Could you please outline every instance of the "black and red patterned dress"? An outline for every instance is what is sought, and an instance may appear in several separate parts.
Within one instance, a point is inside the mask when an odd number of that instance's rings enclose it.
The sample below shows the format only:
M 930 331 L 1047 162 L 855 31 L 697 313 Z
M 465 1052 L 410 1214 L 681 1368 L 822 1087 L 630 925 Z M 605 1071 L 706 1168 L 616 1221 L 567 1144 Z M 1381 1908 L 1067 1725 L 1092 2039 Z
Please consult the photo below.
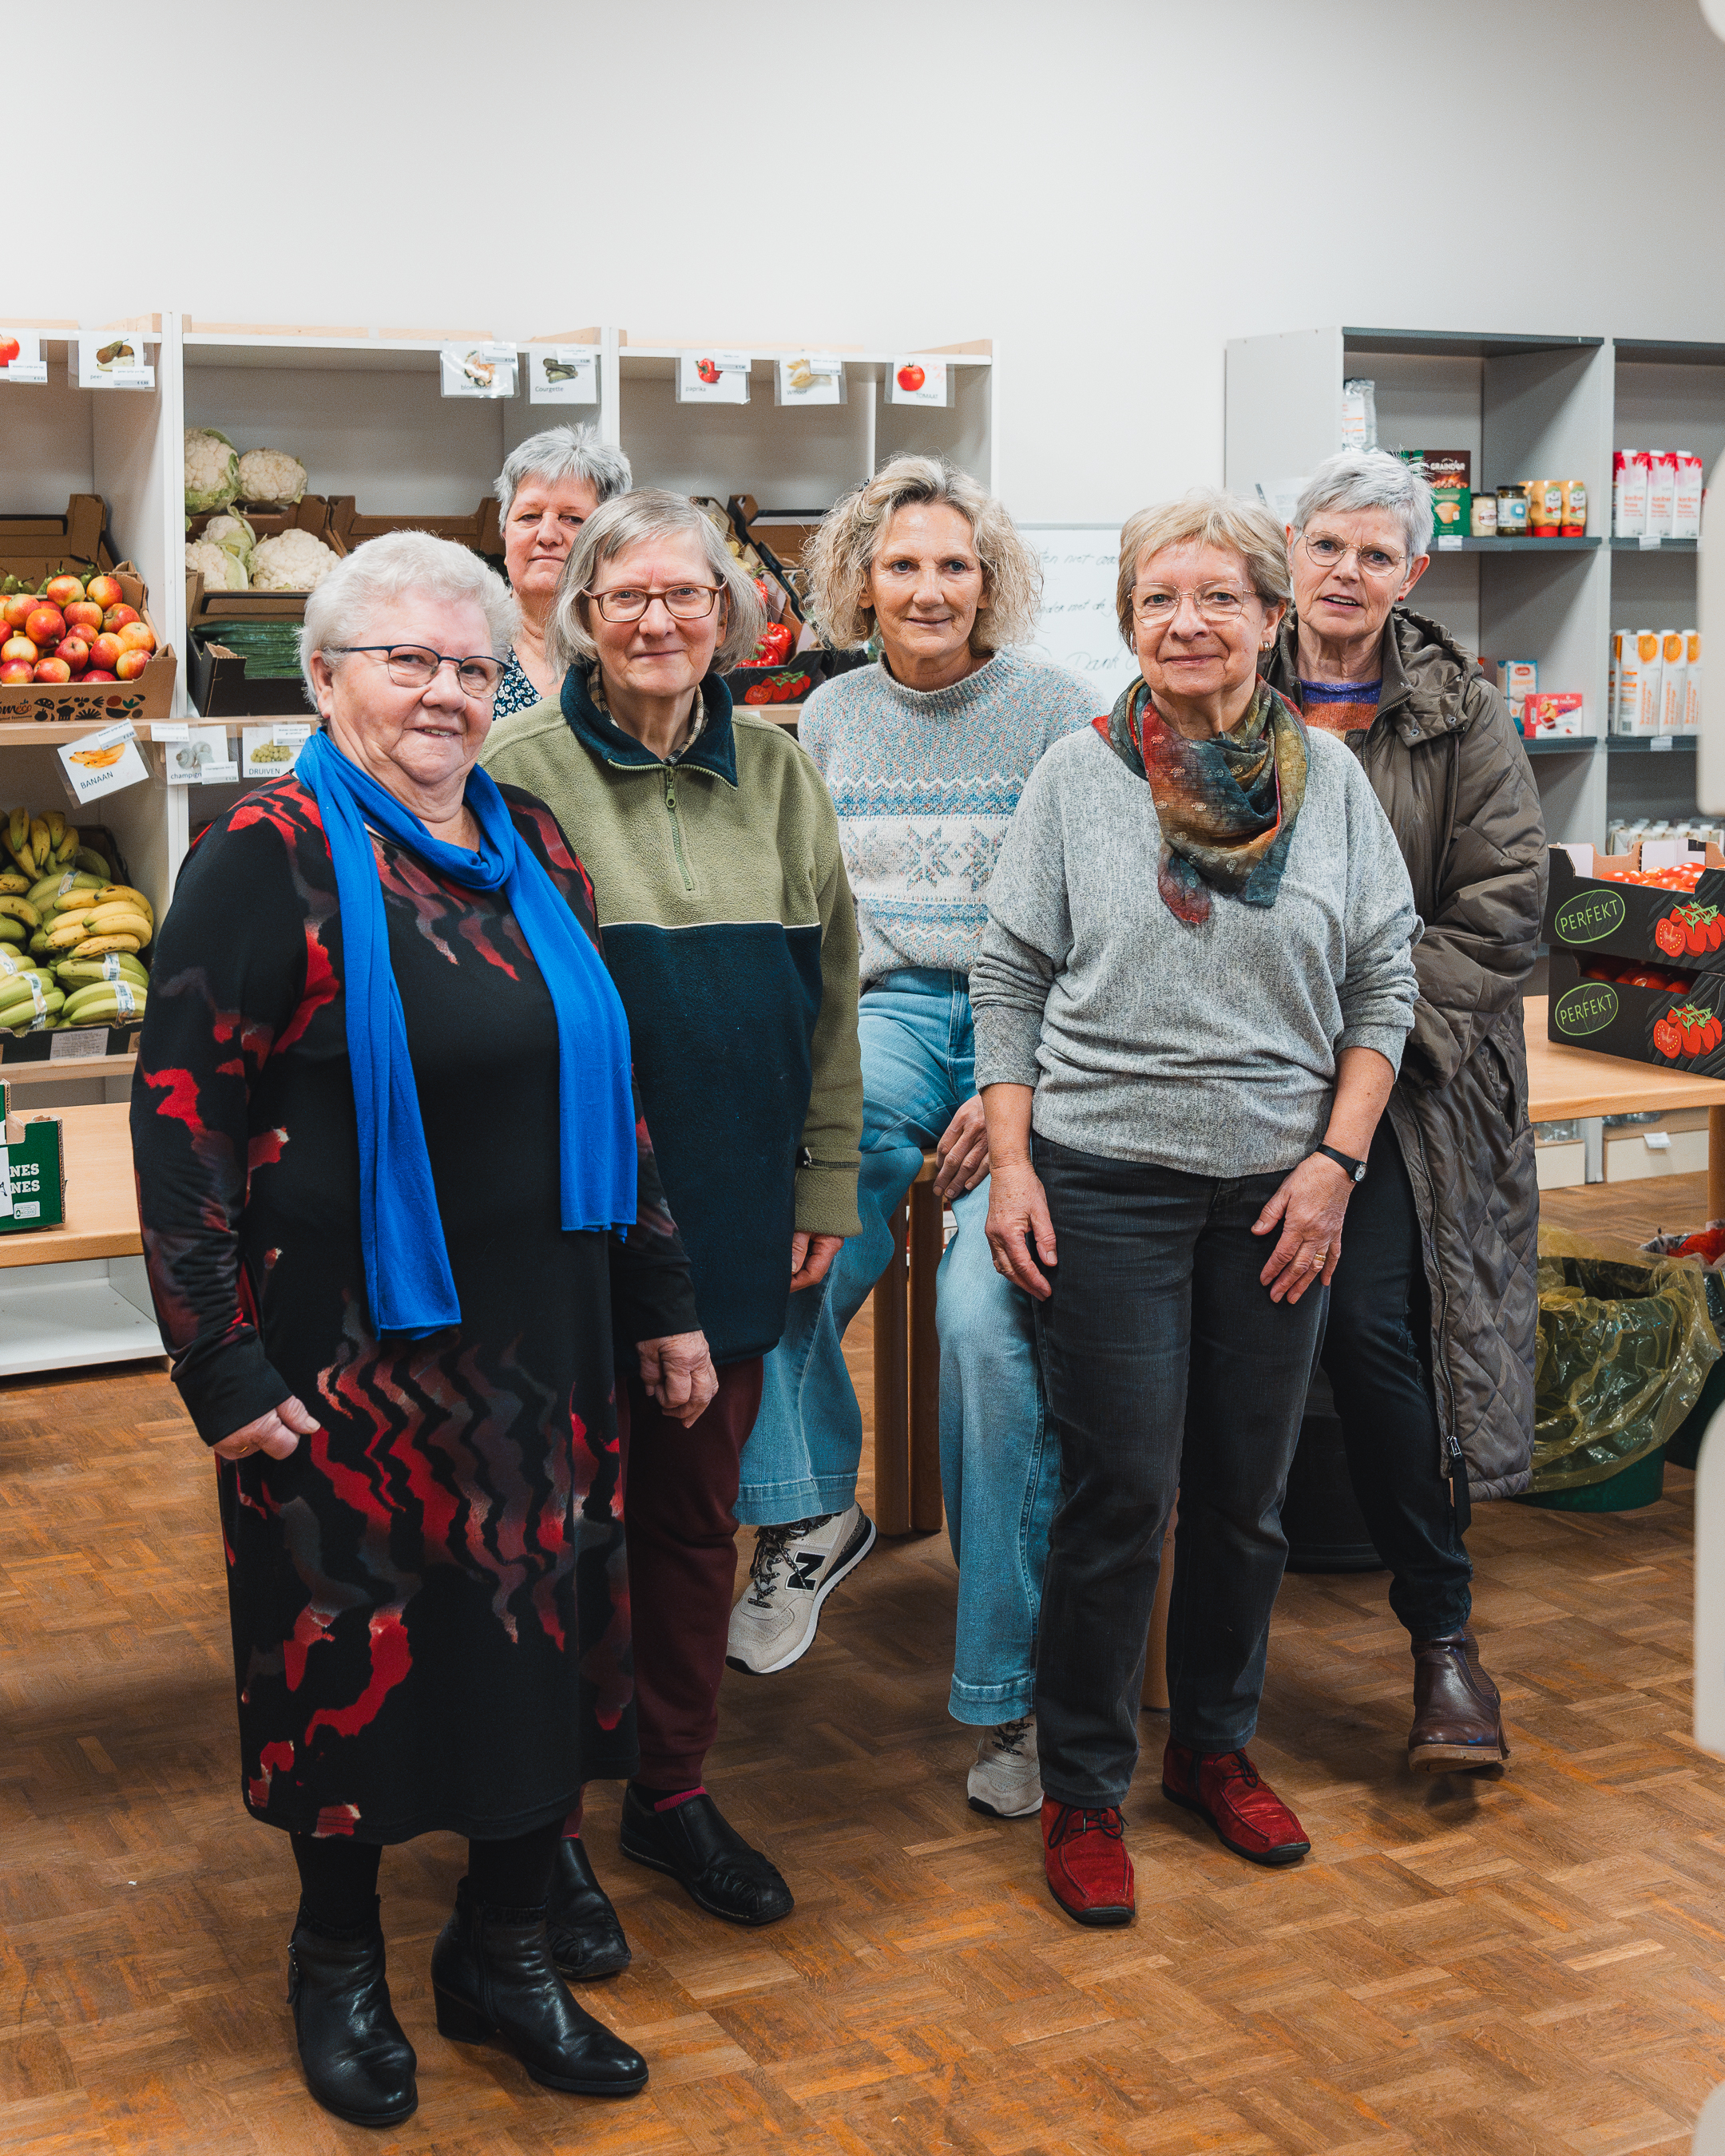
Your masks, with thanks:
M 358 1200 L 359 1152 L 345 1025 L 341 931 L 333 868 L 314 798 L 290 776 L 244 798 L 208 833 L 187 861 L 158 940 L 131 1114 L 145 1251 L 174 1378 L 208 1443 L 297 1394 L 324 1427 L 287 1459 L 217 1463 L 239 1705 L 244 1800 L 257 1817 L 285 1829 L 389 1843 L 436 1829 L 501 1840 L 565 1813 L 584 1779 L 629 1772 L 634 1749 L 628 1597 L 613 1391 L 614 1334 L 624 1343 L 696 1329 L 687 1267 L 641 1127 L 638 1221 L 625 1239 L 559 1225 L 557 1035 L 550 997 L 504 896 L 445 885 L 411 855 L 374 837 L 393 959 L 462 1324 L 418 1340 L 374 1338 L 367 1319 Z M 511 818 L 597 943 L 591 885 L 547 808 L 506 787 Z

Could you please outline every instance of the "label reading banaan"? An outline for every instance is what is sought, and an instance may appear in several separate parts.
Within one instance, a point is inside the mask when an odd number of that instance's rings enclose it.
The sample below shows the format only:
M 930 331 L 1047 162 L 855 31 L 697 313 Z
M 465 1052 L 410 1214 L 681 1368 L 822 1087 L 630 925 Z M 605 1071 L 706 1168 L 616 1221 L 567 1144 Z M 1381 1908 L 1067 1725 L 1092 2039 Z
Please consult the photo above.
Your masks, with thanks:
M 1614 932 L 1624 924 L 1626 905 L 1621 893 L 1599 891 L 1585 892 L 1566 901 L 1556 910 L 1553 923 L 1556 936 L 1568 944 L 1589 944 Z
M 1559 1032 L 1574 1038 L 1594 1034 L 1610 1024 L 1618 1014 L 1619 1000 L 1615 989 L 1608 983 L 1587 983 L 1565 992 L 1558 999 L 1554 1010 L 1554 1022 Z

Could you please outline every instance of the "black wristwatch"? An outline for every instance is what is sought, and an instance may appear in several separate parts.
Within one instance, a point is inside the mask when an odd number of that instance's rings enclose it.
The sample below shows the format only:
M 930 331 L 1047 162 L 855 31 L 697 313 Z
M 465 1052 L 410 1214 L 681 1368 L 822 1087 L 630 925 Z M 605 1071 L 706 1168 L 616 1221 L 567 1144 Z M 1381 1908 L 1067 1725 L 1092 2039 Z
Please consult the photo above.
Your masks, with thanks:
M 1324 1156 L 1341 1167 L 1348 1174 L 1351 1181 L 1357 1185 L 1364 1180 L 1367 1173 L 1366 1163 L 1327 1144 L 1321 1143 L 1313 1149 L 1315 1152 Z

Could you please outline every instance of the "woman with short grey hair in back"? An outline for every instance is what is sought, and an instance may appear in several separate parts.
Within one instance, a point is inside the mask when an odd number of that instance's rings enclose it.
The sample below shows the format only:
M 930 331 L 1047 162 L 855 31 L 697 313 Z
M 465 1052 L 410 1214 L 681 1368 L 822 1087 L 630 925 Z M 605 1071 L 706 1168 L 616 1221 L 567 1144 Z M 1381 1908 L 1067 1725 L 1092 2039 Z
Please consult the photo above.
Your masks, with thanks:
M 1425 927 L 1413 955 L 1420 994 L 1403 1065 L 1350 1212 L 1350 1238 L 1332 1286 L 1322 1360 L 1334 1395 L 1354 1490 L 1377 1550 L 1392 1570 L 1389 1604 L 1409 1634 L 1415 1668 L 1409 1763 L 1426 1772 L 1497 1766 L 1507 1758 L 1500 1701 L 1470 1629 L 1471 1568 L 1464 1543 L 1471 1496 L 1508 1496 L 1527 1486 L 1532 1440 L 1538 1203 L 1521 1003 L 1543 916 L 1547 855 L 1543 815 L 1530 767 L 1502 695 L 1446 630 L 1404 603 L 1429 562 L 1431 493 L 1420 473 L 1386 452 L 1351 452 L 1330 459 L 1307 484 L 1289 530 L 1294 605 L 1260 664 L 1265 676 L 1306 718 L 1353 751 L 1394 830 Z
M 510 453 L 494 488 L 501 508 L 506 573 L 521 608 L 521 622 L 492 705 L 496 721 L 556 695 L 562 675 L 547 651 L 547 636 L 562 567 L 583 523 L 605 501 L 631 489 L 632 466 L 621 448 L 603 443 L 594 425 L 552 427 L 528 438 Z
M 1178 1490 L 1178 1552 L 1168 1629 L 1170 1733 L 1161 1768 L 1164 1794 L 1206 1820 L 1228 1849 L 1260 1865 L 1297 1862 L 1310 1842 L 1249 1758 L 1286 1548 L 1279 1513 L 1312 1364 L 1356 1177 L 1395 1075 L 1414 1007 L 1414 902 L 1393 834 L 1355 759 L 1302 721 L 1255 671 L 1290 596 L 1283 534 L 1263 509 L 1208 490 L 1133 516 L 1124 527 L 1117 598 L 1122 634 L 1142 670 L 1102 721 L 1053 745 L 1030 774 L 988 888 L 988 921 L 969 978 L 993 1178 L 988 1233 L 998 1266 L 1034 1300 L 1041 1370 L 1062 1471 L 1042 1594 L 1035 1682 L 1045 1878 L 1057 1902 L 1082 1924 L 1129 1922 L 1135 1897 L 1121 1813 L 1137 1758 L 1137 1714 L 1163 1532 Z

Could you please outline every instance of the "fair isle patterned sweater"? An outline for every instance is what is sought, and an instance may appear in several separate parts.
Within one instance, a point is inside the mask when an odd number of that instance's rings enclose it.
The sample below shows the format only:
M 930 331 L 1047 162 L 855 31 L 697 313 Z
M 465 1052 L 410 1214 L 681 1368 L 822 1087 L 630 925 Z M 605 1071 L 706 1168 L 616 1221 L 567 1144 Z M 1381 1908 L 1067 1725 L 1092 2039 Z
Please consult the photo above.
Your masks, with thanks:
M 1098 714 L 1098 696 L 1077 677 L 1057 667 L 1002 650 L 960 684 L 924 693 L 901 685 L 881 663 L 846 673 L 818 688 L 803 709 L 798 737 L 824 776 L 834 802 L 860 932 L 860 983 L 864 988 L 901 968 L 934 968 L 968 973 L 988 915 L 986 890 L 1003 840 L 1029 773 L 1052 742 L 1091 722 Z

